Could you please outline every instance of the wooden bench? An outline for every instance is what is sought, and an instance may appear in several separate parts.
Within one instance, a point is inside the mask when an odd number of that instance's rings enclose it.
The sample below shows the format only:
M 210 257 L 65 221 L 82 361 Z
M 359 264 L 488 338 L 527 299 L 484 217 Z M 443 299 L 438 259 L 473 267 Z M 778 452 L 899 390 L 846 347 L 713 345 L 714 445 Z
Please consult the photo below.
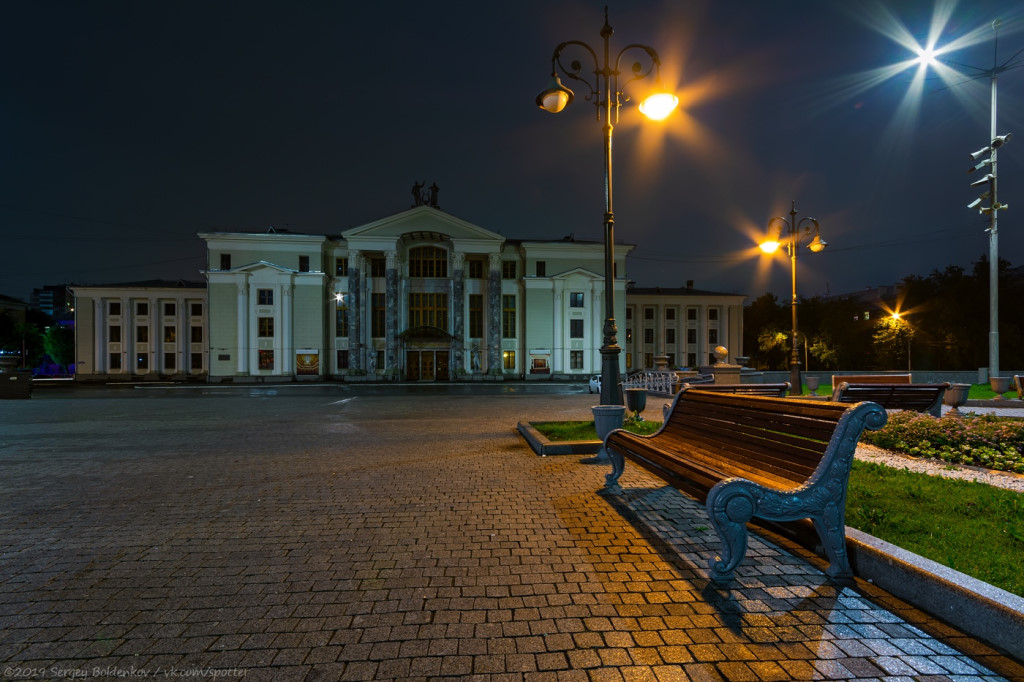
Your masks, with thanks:
M 850 403 L 865 401 L 876 402 L 886 409 L 903 409 L 924 412 L 940 418 L 943 398 L 945 391 L 950 388 L 950 383 L 926 384 L 909 384 L 853 383 L 841 382 L 833 392 L 831 400 L 835 402 Z
M 747 522 L 754 517 L 772 521 L 792 521 L 809 518 L 816 529 L 830 563 L 826 573 L 837 580 L 853 577 L 845 546 L 845 508 L 847 483 L 858 440 L 864 428 L 879 429 L 887 422 L 885 409 L 871 402 L 851 406 L 824 401 L 758 396 L 685 389 L 678 395 L 662 428 L 652 436 L 639 436 L 620 429 L 612 431 L 605 439 L 605 448 L 612 461 L 612 472 L 607 475 L 606 488 L 616 492 L 626 458 L 706 504 L 708 515 L 722 543 L 721 555 L 710 560 L 711 579 L 716 582 L 728 581 L 747 550 Z
M 834 392 L 839 386 L 843 382 L 854 384 L 867 384 L 871 383 L 882 384 L 908 384 L 912 383 L 912 378 L 910 373 L 905 374 L 866 374 L 858 375 L 854 374 L 846 375 L 832 375 L 832 388 Z
M 791 385 L 788 381 L 781 383 L 751 384 L 702 384 L 694 386 L 694 390 L 751 395 L 758 395 L 780 397 L 785 397 Z M 663 406 L 663 418 L 667 420 L 672 407 L 669 403 Z
M 1017 395 L 1018 399 L 1024 399 L 1024 379 L 1022 379 L 1020 375 L 1013 375 L 1013 382 Z

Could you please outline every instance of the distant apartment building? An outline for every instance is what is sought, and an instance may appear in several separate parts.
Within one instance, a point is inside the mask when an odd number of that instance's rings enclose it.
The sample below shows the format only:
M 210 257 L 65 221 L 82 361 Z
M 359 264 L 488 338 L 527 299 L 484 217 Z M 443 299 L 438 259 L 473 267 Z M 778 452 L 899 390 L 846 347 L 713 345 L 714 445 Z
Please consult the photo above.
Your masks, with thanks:
M 59 318 L 70 314 L 72 310 L 73 300 L 67 285 L 47 285 L 40 288 L 34 288 L 31 294 L 30 301 L 31 308 L 42 312 L 52 317 Z

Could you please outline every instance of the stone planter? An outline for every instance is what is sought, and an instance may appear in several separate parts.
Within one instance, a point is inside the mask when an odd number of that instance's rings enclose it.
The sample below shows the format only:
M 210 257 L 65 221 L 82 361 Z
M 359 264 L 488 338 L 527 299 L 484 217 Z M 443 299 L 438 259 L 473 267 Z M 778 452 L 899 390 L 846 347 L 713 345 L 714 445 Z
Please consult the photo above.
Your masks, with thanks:
M 641 388 L 629 388 L 624 390 L 627 407 L 633 414 L 634 418 L 641 419 L 640 415 L 646 407 L 647 393 L 647 389 Z
M 807 376 L 804 380 L 806 384 L 812 395 L 817 396 L 817 390 L 820 385 L 820 379 L 815 376 Z
M 1008 391 L 1011 379 L 1008 377 L 990 377 L 989 382 L 992 389 L 996 394 L 995 399 L 999 400 L 1004 399 L 1002 394 Z
M 954 383 L 945 392 L 943 398 L 943 403 L 951 407 L 949 414 L 957 416 L 961 414 L 958 408 L 966 403 L 969 394 L 970 384 Z
M 610 459 L 603 445 L 604 439 L 611 431 L 622 427 L 626 410 L 625 405 L 596 405 L 591 408 L 594 416 L 595 428 L 598 437 L 602 442 L 601 448 L 595 457 L 583 461 L 587 463 L 610 463 Z

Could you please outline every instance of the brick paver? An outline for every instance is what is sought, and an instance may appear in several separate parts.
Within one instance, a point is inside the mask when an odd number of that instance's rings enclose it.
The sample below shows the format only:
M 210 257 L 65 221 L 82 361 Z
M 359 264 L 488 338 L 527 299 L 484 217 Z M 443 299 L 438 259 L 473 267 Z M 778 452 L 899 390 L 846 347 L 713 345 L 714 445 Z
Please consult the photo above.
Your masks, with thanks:
M 175 677 L 260 680 L 349 680 L 463 677 L 500 680 L 659 680 L 920 679 L 970 680 L 1024 678 L 1024 666 L 864 583 L 839 588 L 823 578 L 821 561 L 775 537 L 754 537 L 735 584 L 724 590 L 708 585 L 705 564 L 718 545 L 701 506 L 630 466 L 617 496 L 598 494 L 608 467 L 584 464 L 576 456 L 537 458 L 513 430 L 517 420 L 585 417 L 593 396 L 537 394 L 529 387 L 450 388 L 448 394 L 415 387 L 260 387 L 226 389 L 39 391 L 31 401 L 6 401 L 0 408 L 0 649 L 4 679 Z

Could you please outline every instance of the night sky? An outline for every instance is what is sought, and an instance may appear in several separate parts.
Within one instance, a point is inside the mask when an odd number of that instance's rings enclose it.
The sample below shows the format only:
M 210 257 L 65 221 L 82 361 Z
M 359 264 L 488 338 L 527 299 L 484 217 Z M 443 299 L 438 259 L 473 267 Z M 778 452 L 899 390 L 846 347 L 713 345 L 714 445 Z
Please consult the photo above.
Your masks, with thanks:
M 206 251 L 196 232 L 288 230 L 333 235 L 411 207 L 413 182 L 438 183 L 442 210 L 509 238 L 602 240 L 604 201 L 601 129 L 584 85 L 564 78 L 577 100 L 558 116 L 537 109 L 533 98 L 549 82 L 551 51 L 562 40 L 582 40 L 600 50 L 604 3 L 520 1 L 507 3 L 305 2 L 51 2 L 41 0 L 4 5 L 0 113 L 0 235 L 3 241 L 0 293 L 27 300 L 32 287 L 65 283 L 113 283 L 159 278 L 201 281 Z M 701 289 L 789 298 L 789 266 L 780 254 L 772 264 L 752 248 L 772 217 L 796 210 L 818 219 L 829 248 L 820 254 L 800 250 L 800 295 L 846 293 L 957 265 L 967 267 L 988 251 L 987 218 L 965 207 L 980 191 L 970 188 L 968 153 L 988 144 L 991 80 L 956 77 L 948 84 L 930 71 L 917 98 L 911 95 L 915 68 L 867 88 L 865 74 L 915 56 L 884 32 L 899 22 L 924 43 L 936 9 L 932 2 L 721 2 L 633 0 L 609 7 L 613 54 L 630 43 L 646 43 L 661 53 L 663 81 L 679 94 L 682 107 L 666 123 L 644 121 L 635 106 L 650 81 L 630 83 L 614 137 L 614 195 L 617 241 L 636 245 L 627 273 L 639 286 L 679 286 L 691 279 Z M 999 215 L 1000 257 L 1024 266 L 1024 68 L 999 75 L 999 132 L 1017 136 L 999 152 L 1000 201 L 1011 206 Z M 939 45 L 977 30 L 982 42 L 940 58 L 987 69 L 993 64 L 992 20 L 1000 16 L 999 62 L 1024 48 L 1024 5 L 1018 0 L 967 0 L 938 5 L 947 20 Z

